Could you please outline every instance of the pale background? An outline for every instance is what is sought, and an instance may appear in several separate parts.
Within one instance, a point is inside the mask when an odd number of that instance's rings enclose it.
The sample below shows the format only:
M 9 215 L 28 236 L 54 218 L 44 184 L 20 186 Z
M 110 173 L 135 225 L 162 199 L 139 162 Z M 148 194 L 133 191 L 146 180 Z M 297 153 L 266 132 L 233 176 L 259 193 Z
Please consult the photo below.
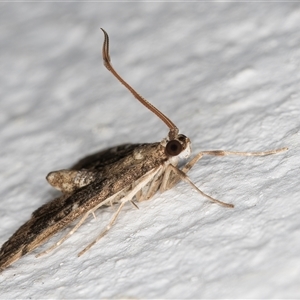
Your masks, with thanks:
M 0 244 L 4 243 L 30 216 L 31 212 L 58 195 L 44 179 L 48 172 L 70 166 L 80 158 L 101 149 L 126 142 L 158 142 L 169 132 L 164 124 L 133 99 L 102 65 L 101 52 L 103 37 L 100 27 L 105 28 L 111 37 L 111 55 L 114 66 L 130 84 L 174 121 L 183 133 L 192 139 L 194 152 L 212 149 L 241 150 L 266 150 L 287 146 L 291 149 L 285 154 L 263 158 L 208 157 L 200 161 L 189 174 L 193 182 L 211 196 L 235 204 L 235 209 L 226 209 L 210 203 L 184 183 L 180 183 L 176 188 L 141 204 L 138 211 L 128 204 L 110 233 L 81 258 L 76 255 L 104 228 L 113 212 L 111 207 L 97 213 L 97 220 L 89 219 L 73 236 L 54 252 L 38 259 L 34 256 L 55 241 L 58 236 L 14 264 L 0 275 L 0 298 L 7 298 L 187 298 L 300 298 L 300 186 L 299 182 L 300 106 L 299 80 L 300 76 L 300 3 L 291 3 L 4 3 L 0 3 L 0 73 L 1 79 L 0 102 L 0 194 L 1 200 L 0 221 Z

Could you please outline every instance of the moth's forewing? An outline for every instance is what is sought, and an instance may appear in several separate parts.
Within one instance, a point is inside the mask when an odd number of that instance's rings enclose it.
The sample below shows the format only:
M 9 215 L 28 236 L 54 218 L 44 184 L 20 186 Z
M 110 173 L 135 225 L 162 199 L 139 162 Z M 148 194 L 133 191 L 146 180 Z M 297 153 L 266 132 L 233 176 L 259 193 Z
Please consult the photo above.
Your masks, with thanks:
M 74 191 L 72 194 L 63 195 L 45 204 L 37 210 L 33 212 L 31 219 L 19 228 L 2 247 L 0 251 L 0 270 L 2 270 L 18 259 L 22 256 L 31 251 L 49 239 L 53 235 L 67 226 L 79 217 L 103 202 L 108 198 L 122 190 L 129 187 L 149 171 L 161 165 L 168 159 L 164 152 L 164 147 L 159 143 L 151 144 L 138 144 L 134 145 L 128 144 L 108 149 L 84 158 L 74 165 L 72 169 L 92 169 L 100 173 L 96 176 L 94 181 L 87 185 Z

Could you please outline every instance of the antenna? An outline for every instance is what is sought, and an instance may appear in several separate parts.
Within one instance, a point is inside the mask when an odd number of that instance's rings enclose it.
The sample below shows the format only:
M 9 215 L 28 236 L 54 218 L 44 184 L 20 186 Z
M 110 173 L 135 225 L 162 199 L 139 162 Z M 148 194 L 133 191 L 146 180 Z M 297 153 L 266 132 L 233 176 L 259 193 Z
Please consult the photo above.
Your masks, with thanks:
M 178 134 L 179 130 L 178 129 L 172 121 L 154 106 L 140 95 L 124 80 L 121 77 L 114 69 L 111 64 L 110 60 L 109 49 L 109 37 L 105 30 L 101 28 L 104 34 L 104 40 L 103 44 L 102 53 L 104 65 L 121 83 L 122 84 L 132 93 L 134 97 L 155 114 L 168 126 L 170 130 L 169 133 L 169 139 L 172 140 L 176 138 Z

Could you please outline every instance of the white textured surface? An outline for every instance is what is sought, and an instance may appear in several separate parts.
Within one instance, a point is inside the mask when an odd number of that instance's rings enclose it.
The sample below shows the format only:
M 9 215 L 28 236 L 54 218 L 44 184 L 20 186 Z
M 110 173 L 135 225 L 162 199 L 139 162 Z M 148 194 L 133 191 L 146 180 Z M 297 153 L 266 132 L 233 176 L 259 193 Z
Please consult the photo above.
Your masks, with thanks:
M 56 251 L 37 260 L 34 255 L 44 249 L 45 245 L 18 261 L 0 275 L 0 298 L 7 298 L 230 298 L 300 298 L 300 216 L 299 157 L 300 95 L 299 90 L 300 68 L 300 3 L 250 3 L 246 4 L 228 3 L 111 3 L 1 3 L 0 8 L 0 73 L 1 77 L 0 104 L 0 186 L 1 208 L 0 243 L 5 242 L 15 230 L 29 218 L 31 211 L 58 195 L 43 179 L 49 171 L 67 167 L 85 155 L 106 147 L 127 142 L 148 142 L 161 140 L 167 133 L 165 126 L 138 103 L 102 66 L 100 49 L 104 38 L 98 27 L 106 28 L 111 38 L 111 55 L 114 66 L 140 93 L 158 107 L 177 124 L 181 131 L 192 139 L 194 151 L 213 149 L 241 150 L 264 150 L 287 146 L 291 149 L 284 154 L 262 158 L 203 158 L 190 173 L 191 179 L 206 192 L 218 199 L 236 204 L 232 211 L 209 203 L 185 184 L 181 183 L 171 191 L 140 204 L 140 211 L 128 205 L 109 234 L 82 257 L 77 258 L 77 253 L 85 247 L 105 225 L 112 213 L 112 208 L 97 213 L 97 220 L 90 220 Z M 55 236 L 46 246 L 52 245 Z

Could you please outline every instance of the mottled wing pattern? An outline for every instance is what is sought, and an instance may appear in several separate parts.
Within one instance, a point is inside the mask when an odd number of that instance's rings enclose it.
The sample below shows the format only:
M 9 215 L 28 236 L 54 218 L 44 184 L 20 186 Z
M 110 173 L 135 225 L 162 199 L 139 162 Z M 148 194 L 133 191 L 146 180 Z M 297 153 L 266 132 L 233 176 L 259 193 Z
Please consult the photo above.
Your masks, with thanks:
M 21 226 L 0 249 L 0 271 L 4 269 L 22 256 L 31 251 L 43 243 L 56 233 L 103 201 L 125 188 L 130 186 L 144 175 L 150 170 L 159 166 L 167 159 L 164 153 L 163 147 L 158 143 L 151 144 L 127 144 L 105 150 L 86 157 L 73 166 L 72 169 L 77 170 L 85 169 L 94 170 L 97 174 L 94 181 L 85 186 L 77 189 L 72 194 L 65 194 L 45 204 L 33 212 L 31 219 Z M 135 152 L 140 154 L 135 158 Z

